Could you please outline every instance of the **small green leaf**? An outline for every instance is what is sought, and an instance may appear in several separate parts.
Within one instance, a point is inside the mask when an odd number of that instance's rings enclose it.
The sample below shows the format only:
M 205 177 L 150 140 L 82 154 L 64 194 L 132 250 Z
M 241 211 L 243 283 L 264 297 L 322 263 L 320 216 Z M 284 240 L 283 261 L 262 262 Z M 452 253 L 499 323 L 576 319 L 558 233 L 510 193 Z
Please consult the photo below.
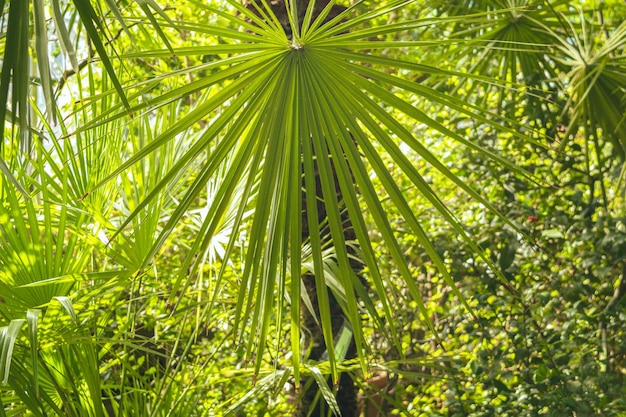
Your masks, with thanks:
M 72 301 L 66 296 L 56 296 L 58 297 L 54 297 L 63 307 L 68 313 L 71 317 L 74 323 L 77 324 L 77 318 L 73 305 Z
M 35 45 L 37 62 L 41 84 L 44 95 L 48 118 L 52 119 L 56 124 L 56 101 L 53 94 L 52 79 L 50 72 L 50 67 L 48 47 L 48 30 L 46 22 L 43 0 L 33 0 Z
M 0 376 L 2 379 L 3 384 L 7 384 L 10 370 L 14 345 L 20 330 L 26 320 L 22 319 L 15 319 L 10 322 L 8 326 L 0 328 Z
M 60 46 L 69 59 L 73 70 L 78 73 L 79 67 L 75 50 L 70 38 L 69 32 L 65 24 L 64 17 L 60 7 L 59 0 L 52 0 L 52 15 L 56 31 L 59 35 Z
M 562 232 L 556 229 L 549 229 L 542 231 L 541 236 L 547 238 L 563 238 L 563 236 Z
M 314 366 L 307 366 L 307 369 L 310 371 L 314 378 L 316 383 L 317 384 L 324 399 L 329 406 L 333 413 L 337 416 L 341 416 L 341 412 L 338 404 L 334 394 L 328 385 L 324 376 L 321 372 L 319 368 Z
M 31 355 L 33 371 L 33 376 L 35 396 L 39 397 L 39 388 L 38 367 L 39 369 L 38 359 L 39 355 L 38 354 L 38 339 L 37 334 L 39 318 L 41 310 L 37 309 L 29 309 L 27 312 L 27 319 L 29 332 L 29 336 L 31 348 Z

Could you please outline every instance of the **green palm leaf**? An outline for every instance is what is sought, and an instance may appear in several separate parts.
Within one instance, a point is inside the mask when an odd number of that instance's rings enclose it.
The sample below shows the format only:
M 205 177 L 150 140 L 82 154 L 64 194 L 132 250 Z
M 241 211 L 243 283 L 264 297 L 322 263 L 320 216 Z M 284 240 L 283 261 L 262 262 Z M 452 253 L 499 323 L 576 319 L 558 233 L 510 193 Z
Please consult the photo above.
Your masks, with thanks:
M 137 1 L 124 8 L 109 0 L 110 14 L 103 15 L 99 2 L 73 2 L 86 37 L 92 40 L 103 71 L 91 65 L 68 82 L 74 103 L 56 107 L 46 59 L 37 60 L 48 115 L 70 113 L 53 125 L 28 96 L 31 80 L 17 72 L 28 68 L 18 57 L 28 55 L 29 2 L 10 1 L 6 39 L 20 43 L 20 51 L 7 48 L 0 80 L 0 102 L 12 102 L 1 116 L 15 124 L 23 137 L 36 132 L 33 160 L 20 156 L 15 143 L 8 142 L 0 158 L 2 203 L 0 207 L 0 286 L 8 301 L 0 306 L 5 321 L 28 319 L 31 345 L 45 344 L 42 353 L 16 365 L 20 372 L 43 379 L 35 391 L 28 391 L 22 374 L 12 385 L 30 408 L 61 414 L 58 403 L 75 415 L 102 415 L 101 397 L 124 398 L 112 408 L 120 414 L 132 409 L 189 410 L 211 389 L 196 382 L 208 362 L 183 363 L 204 327 L 211 327 L 221 308 L 228 312 L 228 338 L 235 338 L 257 386 L 229 410 L 291 378 L 304 395 L 313 385 L 335 413 L 341 410 L 334 397 L 341 372 L 368 373 L 372 365 L 361 317 L 368 315 L 393 349 L 403 356 L 402 329 L 395 325 L 399 298 L 379 265 L 381 254 L 391 259 L 427 330 L 441 344 L 417 279 L 420 272 L 408 262 L 390 212 L 398 213 L 446 284 L 471 314 L 472 310 L 455 283 L 423 217 L 404 188 L 406 183 L 505 284 L 494 262 L 469 233 L 452 204 L 429 179 L 428 169 L 523 236 L 523 232 L 437 154 L 420 134 L 428 129 L 524 178 L 534 180 L 527 172 L 457 129 L 453 121 L 432 116 L 436 108 L 492 128 L 513 139 L 540 146 L 539 133 L 517 124 L 516 115 L 483 109 L 494 104 L 471 96 L 479 92 L 497 92 L 500 104 L 523 97 L 522 85 L 533 72 L 554 78 L 566 67 L 571 78 L 573 119 L 612 136 L 615 149 L 623 145 L 623 25 L 597 50 L 572 41 L 556 12 L 509 2 L 469 2 L 470 16 L 448 8 L 449 17 L 411 18 L 380 25 L 389 15 L 416 7 L 413 1 L 395 0 L 367 9 L 361 3 L 345 8 L 332 1 L 267 1 L 211 3 L 189 0 L 201 18 L 175 20 L 154 1 Z M 176 326 L 166 355 L 135 338 L 142 321 L 151 321 L 148 304 L 157 299 Z M 167 359 L 154 381 L 155 391 L 143 396 L 146 379 L 132 362 L 137 351 Z M 80 49 L 73 43 L 58 1 L 51 2 L 61 46 L 77 72 Z M 301 318 L 310 313 L 321 333 L 324 355 L 315 355 Z M 42 1 L 35 0 L 36 56 L 43 54 L 46 35 Z M 10 335 L 3 329 L 3 364 L 7 370 L 17 333 L 15 323 Z M 455 69 L 447 62 L 468 55 L 468 47 L 480 54 L 468 71 Z M 267 364 L 268 351 L 279 352 L 288 333 L 292 358 Z M 441 85 L 440 80 L 464 80 L 469 89 L 465 99 Z M 448 49 L 444 63 L 424 62 L 432 45 Z M 424 37 L 427 30 L 457 28 L 455 40 Z M 154 25 L 156 42 L 142 50 L 135 41 L 149 31 L 145 25 Z M 337 334 L 339 313 L 350 322 L 348 339 Z M 175 385 L 181 380 L 195 382 L 184 389 L 193 400 L 182 401 Z M 558 63 L 546 54 L 552 47 L 568 58 Z M 129 39 L 114 43 L 108 23 Z M 174 35 L 193 32 L 195 45 Z M 99 374 L 122 378 L 103 384 Z M 125 354 L 112 359 L 108 353 L 118 348 Z M 174 272 L 167 265 L 167 257 L 176 257 Z M 502 58 L 503 65 L 496 71 L 490 65 Z M 42 309 L 41 320 L 32 308 Z M 48 347 L 58 341 L 58 352 Z
M 324 14 L 330 13 L 331 3 L 315 20 L 310 9 L 299 31 L 289 40 L 270 8 L 259 6 L 258 15 L 234 2 L 232 6 L 242 14 L 238 18 L 205 5 L 208 10 L 247 30 L 240 32 L 214 28 L 211 33 L 231 38 L 228 44 L 201 47 L 195 50 L 173 47 L 177 56 L 206 53 L 229 54 L 217 64 L 222 70 L 191 85 L 170 91 L 152 103 L 157 106 L 177 97 L 223 84 L 219 92 L 205 98 L 175 124 L 164 131 L 115 170 L 102 185 L 171 141 L 207 114 L 212 119 L 191 148 L 184 153 L 129 217 L 122 227 L 132 221 L 151 200 L 170 187 L 173 178 L 200 158 L 206 158 L 190 187 L 143 261 L 144 268 L 152 261 L 170 234 L 203 191 L 208 180 L 217 174 L 226 155 L 231 155 L 231 168 L 216 192 L 201 230 L 204 243 L 195 246 L 194 251 L 206 248 L 232 204 L 235 189 L 258 187 L 258 194 L 244 193 L 237 202 L 241 209 L 232 234 L 237 235 L 239 228 L 249 228 L 240 293 L 236 307 L 236 329 L 246 322 L 258 329 L 257 370 L 260 364 L 273 308 L 285 308 L 275 292 L 290 282 L 292 337 L 297 339 L 299 332 L 293 329 L 298 318 L 300 288 L 295 277 L 288 278 L 287 271 L 299 271 L 302 223 L 298 219 L 300 210 L 307 210 L 310 219 L 309 230 L 317 230 L 314 163 L 319 169 L 323 196 L 328 212 L 328 221 L 338 263 L 338 281 L 346 295 L 345 314 L 353 321 L 359 356 L 365 369 L 365 356 L 358 318 L 359 308 L 355 294 L 354 278 L 342 231 L 338 193 L 342 194 L 374 285 L 383 304 L 392 337 L 396 332 L 383 281 L 377 267 L 362 210 L 366 208 L 384 237 L 387 248 L 402 272 L 402 277 L 421 309 L 425 321 L 433 330 L 414 280 L 413 272 L 408 268 L 370 177 L 371 169 L 379 177 L 390 197 L 453 289 L 454 285 L 443 263 L 405 198 L 381 161 L 384 154 L 390 156 L 434 206 L 475 249 L 479 251 L 445 202 L 441 201 L 403 154 L 400 145 L 404 143 L 481 203 L 495 211 L 488 202 L 446 168 L 422 145 L 417 137 L 382 106 L 401 112 L 418 124 L 425 124 L 519 173 L 524 174 L 498 155 L 469 141 L 432 119 L 415 104 L 381 86 L 388 83 L 417 97 L 440 103 L 499 127 L 499 122 L 491 121 L 460 101 L 425 86 L 414 86 L 378 68 L 416 69 L 421 73 L 441 74 L 441 69 L 374 53 L 355 53 L 346 49 L 360 50 L 359 37 L 364 37 L 363 48 L 373 46 L 369 38 L 423 24 L 417 21 L 391 27 L 357 29 L 371 19 L 404 6 L 406 2 L 393 2 L 355 18 L 348 10 L 324 23 Z M 316 274 L 321 323 L 334 370 L 333 339 L 329 308 L 325 289 L 328 285 L 323 274 Z M 311 238 L 314 270 L 323 271 L 322 242 L 312 233 Z M 302 207 L 298 204 L 300 175 L 304 177 L 307 205 Z M 81 129 L 89 129 L 121 118 L 121 113 L 100 119 Z M 241 221 L 245 206 L 254 210 L 249 224 Z M 137 54 L 133 56 L 157 57 L 168 53 L 164 50 Z M 339 189 L 332 182 L 333 172 L 338 172 Z M 144 104 L 131 105 L 133 112 L 142 111 Z M 293 23 L 299 19 L 292 12 L 286 14 Z M 350 45 L 342 41 L 347 35 L 352 39 Z M 404 47 L 401 41 L 388 46 Z M 349 35 L 342 34 L 349 29 L 354 31 Z

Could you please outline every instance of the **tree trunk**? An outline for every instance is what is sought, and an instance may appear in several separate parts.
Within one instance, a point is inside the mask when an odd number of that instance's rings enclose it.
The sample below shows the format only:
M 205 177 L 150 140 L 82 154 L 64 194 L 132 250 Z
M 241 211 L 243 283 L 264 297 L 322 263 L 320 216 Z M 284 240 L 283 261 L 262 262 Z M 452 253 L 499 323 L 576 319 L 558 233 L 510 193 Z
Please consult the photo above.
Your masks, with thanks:
M 312 313 L 305 306 L 301 308 L 302 325 L 305 335 L 307 335 L 306 346 L 313 345 L 309 358 L 310 360 L 319 361 L 327 348 L 322 331 Z M 359 415 L 357 397 L 358 391 L 351 376 L 346 373 L 341 373 L 336 398 L 342 417 L 355 417 Z M 327 415 L 328 408 L 322 399 L 314 402 L 319 390 L 316 383 L 312 382 L 310 386 L 301 395 L 297 404 L 296 417 L 303 417 L 310 416 L 314 417 Z M 338 334 L 342 327 L 346 318 L 337 300 L 330 290 L 327 289 L 330 307 L 333 335 Z M 321 185 L 319 170 L 316 163 L 315 168 L 315 179 L 318 217 L 317 224 L 322 225 L 326 220 L 327 212 Z M 302 281 L 310 300 L 318 320 L 320 316 L 314 275 L 309 273 L 302 276 Z M 326 227 L 311 231 L 308 227 L 308 216 L 305 208 L 302 214 L 302 242 L 308 240 L 311 233 L 320 233 L 322 242 L 330 241 L 330 232 Z M 355 241 L 356 237 L 347 210 L 341 210 L 341 217 L 345 241 Z M 338 204 L 342 207 L 343 200 L 336 172 L 333 167 L 333 174 Z M 344 359 L 351 359 L 356 357 L 356 349 L 353 339 Z M 351 266 L 357 273 L 361 271 L 362 265 L 357 261 L 351 259 Z M 306 207 L 306 193 L 302 191 L 302 207 Z M 308 381 L 304 380 L 300 383 L 304 388 Z M 349 248 L 350 253 L 353 248 Z
M 306 340 L 306 346 L 313 346 L 308 359 L 319 362 L 327 349 L 322 331 L 318 323 L 320 316 L 314 275 L 309 273 L 302 276 L 302 283 L 311 301 L 313 313 L 303 305 L 301 309 L 301 324 Z M 308 241 L 311 233 L 320 233 L 321 240 L 326 243 L 331 241 L 330 231 L 327 226 L 323 228 L 327 215 L 318 167 L 315 163 L 315 181 L 318 217 L 317 222 L 318 226 L 317 230 L 309 230 L 308 218 L 306 210 L 306 192 L 302 191 L 302 203 L 303 211 L 301 219 L 302 227 L 301 242 Z M 303 380 L 300 386 L 307 387 L 297 398 L 296 417 L 320 417 L 328 415 L 329 409 L 322 397 L 318 397 L 319 389 L 315 382 Z M 355 417 L 359 415 L 357 397 L 358 391 L 351 376 L 343 372 L 340 376 L 336 394 L 336 398 L 342 417 Z M 333 335 L 338 333 L 347 319 L 331 290 L 327 289 L 330 306 Z M 288 37 L 292 37 L 292 29 L 290 25 L 284 0 L 271 0 L 266 2 L 283 27 Z M 341 215 L 344 241 L 356 242 L 356 237 L 347 210 L 343 209 Z M 310 0 L 297 0 L 298 20 L 301 25 Z M 337 193 L 335 201 L 343 208 L 343 199 L 335 169 L 331 167 Z M 313 15 L 314 20 L 328 4 L 330 0 L 316 0 Z M 263 9 L 262 1 L 258 0 L 247 0 L 246 7 L 259 16 L 256 6 Z M 325 20 L 329 21 L 345 10 L 344 6 L 334 5 Z M 356 348 L 353 339 L 344 359 L 351 359 L 356 357 Z M 353 270 L 358 273 L 364 268 L 359 261 L 351 258 L 350 263 Z M 350 247 L 347 251 L 354 256 L 354 248 Z M 303 190 L 305 186 L 303 179 Z

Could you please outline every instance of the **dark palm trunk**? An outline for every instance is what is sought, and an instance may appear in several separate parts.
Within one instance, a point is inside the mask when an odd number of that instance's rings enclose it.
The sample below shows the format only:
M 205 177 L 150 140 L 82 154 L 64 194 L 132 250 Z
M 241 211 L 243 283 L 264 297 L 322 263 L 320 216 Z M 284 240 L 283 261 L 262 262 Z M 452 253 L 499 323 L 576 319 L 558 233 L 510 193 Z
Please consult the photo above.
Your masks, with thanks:
M 306 346 L 313 346 L 308 359 L 313 362 L 322 360 L 323 353 L 327 350 L 322 330 L 318 324 L 320 314 L 314 274 L 305 274 L 302 278 L 302 283 L 311 301 L 314 312 L 303 306 L 301 310 L 301 325 L 303 329 L 303 334 L 307 337 Z M 308 216 L 306 210 L 306 192 L 302 191 L 302 205 L 304 209 L 301 220 L 302 226 L 301 242 L 308 241 L 311 233 L 319 233 L 323 243 L 332 243 L 330 233 L 326 225 L 327 212 L 325 200 L 330 201 L 328 196 L 323 195 L 318 167 L 315 164 L 315 182 L 317 205 L 317 230 L 309 230 Z M 328 407 L 322 398 L 315 402 L 319 392 L 317 384 L 313 381 L 302 380 L 300 385 L 306 388 L 297 397 L 296 417 L 321 417 L 328 415 Z M 358 417 L 357 389 L 351 376 L 347 372 L 340 375 L 336 394 L 336 398 L 342 417 Z M 346 321 L 346 317 L 332 291 L 327 289 L 330 308 L 333 334 L 337 335 Z M 267 0 L 268 4 L 290 38 L 292 33 L 284 0 Z M 344 240 L 348 242 L 354 242 L 356 238 L 349 215 L 345 209 L 341 211 Z M 336 192 L 336 202 L 343 208 L 343 198 L 335 169 L 332 170 Z M 310 0 L 297 0 L 298 19 L 301 24 Z M 316 0 L 313 15 L 314 20 L 327 5 L 329 0 Z M 335 4 L 327 16 L 326 21 L 333 19 L 346 8 Z M 262 9 L 262 2 L 258 0 L 248 0 L 246 7 L 254 13 L 260 16 L 253 2 Z M 353 339 L 344 359 L 351 359 L 356 357 L 356 349 Z M 350 259 L 351 266 L 358 274 L 362 269 L 362 264 L 356 260 Z M 354 248 L 350 247 L 347 252 L 354 254 Z
M 322 355 L 327 350 L 322 330 L 312 314 L 306 307 L 301 308 L 302 326 L 307 337 L 306 346 L 313 345 L 309 359 L 315 361 L 321 360 Z M 302 214 L 302 242 L 307 241 L 312 233 L 320 233 L 323 243 L 331 240 L 330 231 L 322 226 L 325 222 L 327 215 L 325 199 L 322 192 L 319 171 L 315 165 L 315 179 L 318 217 L 317 224 L 321 226 L 316 230 L 309 230 L 308 223 L 308 216 L 305 209 Z M 343 417 L 358 416 L 357 389 L 351 376 L 347 372 L 340 375 L 336 399 Z M 305 417 L 309 415 L 314 417 L 327 415 L 327 407 L 322 399 L 314 402 L 319 390 L 314 381 L 301 395 L 297 404 L 296 417 Z M 327 289 L 330 307 L 333 335 L 338 334 L 344 324 L 346 318 L 337 300 L 331 291 Z M 301 278 L 311 302 L 318 320 L 320 316 L 318 305 L 314 274 L 306 274 Z M 341 217 L 345 241 L 355 241 L 356 237 L 347 210 L 341 210 Z M 336 172 L 332 169 L 337 194 L 336 198 L 341 208 L 343 200 Z M 357 356 L 353 339 L 344 359 L 351 359 Z M 362 265 L 357 261 L 351 260 L 351 266 L 357 273 L 362 269 Z M 303 190 L 302 197 L 302 207 L 306 207 L 306 194 Z M 307 381 L 303 379 L 302 386 L 306 387 Z

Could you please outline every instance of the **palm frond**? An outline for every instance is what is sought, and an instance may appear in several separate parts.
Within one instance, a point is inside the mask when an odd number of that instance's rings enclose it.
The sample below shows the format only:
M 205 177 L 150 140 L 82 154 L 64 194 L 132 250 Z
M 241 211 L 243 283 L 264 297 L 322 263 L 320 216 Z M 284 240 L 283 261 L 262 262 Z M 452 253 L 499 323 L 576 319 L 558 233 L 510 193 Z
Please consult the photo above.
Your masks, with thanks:
M 400 143 L 406 144 L 474 198 L 494 210 L 487 201 L 460 180 L 431 154 L 411 131 L 396 121 L 386 108 L 401 112 L 416 123 L 429 126 L 523 175 L 521 171 L 493 152 L 469 141 L 428 116 L 416 106 L 417 101 L 408 101 L 381 86 L 390 82 L 395 89 L 447 106 L 500 128 L 500 122 L 491 121 L 463 103 L 429 87 L 413 85 L 378 68 L 389 68 L 439 74 L 440 69 L 378 54 L 347 51 L 343 32 L 352 28 L 351 39 L 406 30 L 419 22 L 410 22 L 396 27 L 358 30 L 370 17 L 384 14 L 403 6 L 405 2 L 394 2 L 358 17 L 347 11 L 325 24 L 322 14 L 288 38 L 270 9 L 261 8 L 267 19 L 233 3 L 242 16 L 226 16 L 219 10 L 205 6 L 209 10 L 246 29 L 242 32 L 211 28 L 211 34 L 230 37 L 229 43 L 192 49 L 172 47 L 177 56 L 208 53 L 227 54 L 226 58 L 212 65 L 222 70 L 191 85 L 172 90 L 151 103 L 157 106 L 170 100 L 226 83 L 219 92 L 206 96 L 176 123 L 164 130 L 111 173 L 100 185 L 105 184 L 147 157 L 207 116 L 211 120 L 191 148 L 182 155 L 122 225 L 127 225 L 183 171 L 197 165 L 198 158 L 206 158 L 188 190 L 143 261 L 143 269 L 148 265 L 203 191 L 206 183 L 218 173 L 225 157 L 231 155 L 231 168 L 215 192 L 202 227 L 203 243 L 194 246 L 194 252 L 207 247 L 232 204 L 235 189 L 258 187 L 258 194 L 238 194 L 240 210 L 232 232 L 238 236 L 240 228 L 248 228 L 246 252 L 234 327 L 248 322 L 259 328 L 256 358 L 259 367 L 273 306 L 282 304 L 275 296 L 275 291 L 287 282 L 286 270 L 299 271 L 300 231 L 303 226 L 297 219 L 299 210 L 307 210 L 310 219 L 309 230 L 316 230 L 315 170 L 320 169 L 320 178 L 332 178 L 335 171 L 340 181 L 337 186 L 328 179 L 321 183 L 332 239 L 335 243 L 341 285 L 347 294 L 355 294 L 354 279 L 342 231 L 338 193 L 342 194 L 379 297 L 386 300 L 383 280 L 378 272 L 361 205 L 362 200 L 384 236 L 388 250 L 398 264 L 405 282 L 429 323 L 413 274 L 408 268 L 370 177 L 371 168 L 382 182 L 393 203 L 401 212 L 447 281 L 455 288 L 443 263 L 405 198 L 384 166 L 380 154 L 390 155 L 412 181 L 467 242 L 474 244 L 452 212 L 428 185 L 403 154 Z M 332 364 L 334 360 L 329 308 L 324 294 L 327 283 L 323 275 L 316 275 L 322 325 Z M 347 296 L 346 313 L 354 321 L 358 321 L 359 309 L 354 296 Z M 303 175 L 307 207 L 296 205 L 300 186 L 295 179 Z M 82 128 L 86 130 L 112 122 L 124 115 L 118 112 Z M 299 299 L 300 288 L 291 277 L 290 300 Z M 362 336 L 355 324 L 361 362 L 365 365 Z M 168 50 L 132 54 L 146 58 L 165 55 Z M 313 253 L 321 253 L 322 242 L 311 235 Z M 249 225 L 241 220 L 246 207 L 254 208 Z M 385 307 L 391 334 L 395 334 L 390 308 Z M 323 270 L 322 258 L 314 255 L 315 270 Z M 145 103 L 130 106 L 135 113 L 145 108 Z M 358 51 L 361 45 L 356 40 L 348 46 Z M 224 256 L 232 256 L 232 243 Z M 292 256 L 285 256 L 284 248 L 289 248 Z M 297 311 L 300 307 L 297 301 L 292 307 Z

